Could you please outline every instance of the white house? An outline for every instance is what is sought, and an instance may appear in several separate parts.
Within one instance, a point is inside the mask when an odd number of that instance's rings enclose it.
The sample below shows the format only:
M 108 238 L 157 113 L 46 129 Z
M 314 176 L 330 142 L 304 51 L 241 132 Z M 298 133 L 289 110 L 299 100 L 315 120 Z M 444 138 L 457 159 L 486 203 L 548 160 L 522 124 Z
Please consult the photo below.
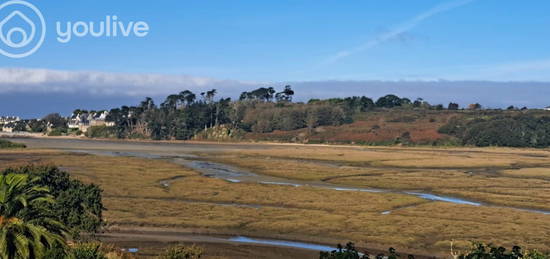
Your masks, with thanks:
M 114 122 L 105 121 L 109 114 L 106 110 L 102 112 L 95 112 L 89 113 L 73 114 L 69 120 L 68 124 L 68 128 L 73 129 L 77 129 L 83 132 L 87 131 L 89 127 L 94 126 L 114 126 Z
M 2 132 L 6 132 L 11 133 L 14 131 L 15 127 L 15 123 L 11 122 L 11 123 L 4 124 L 2 128 Z
M 21 120 L 19 117 L 13 116 L 0 116 L 0 124 L 5 124 L 17 122 Z

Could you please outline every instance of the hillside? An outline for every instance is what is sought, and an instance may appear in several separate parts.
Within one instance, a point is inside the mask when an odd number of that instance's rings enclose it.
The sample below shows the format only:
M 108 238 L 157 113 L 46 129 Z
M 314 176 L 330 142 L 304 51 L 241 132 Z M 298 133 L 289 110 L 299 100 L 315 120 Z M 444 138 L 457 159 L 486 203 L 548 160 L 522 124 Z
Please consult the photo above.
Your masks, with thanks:
M 398 107 L 390 109 L 380 108 L 354 114 L 352 121 L 338 125 L 328 125 L 313 127 L 308 127 L 292 130 L 274 130 L 269 132 L 241 131 L 230 130 L 228 126 L 208 129 L 209 134 L 200 133 L 196 135 L 194 139 L 219 141 L 228 140 L 263 141 L 301 143 L 305 143 L 377 145 L 423 145 L 446 146 L 500 146 L 523 147 L 547 147 L 549 143 L 549 126 L 548 111 L 540 110 L 443 110 L 413 109 Z
M 356 118 L 354 122 L 337 126 L 321 126 L 311 130 L 307 128 L 289 131 L 283 131 L 279 130 L 268 133 L 246 133 L 244 138 L 248 140 L 256 140 L 290 142 L 313 143 L 334 143 L 357 144 L 380 145 L 407 144 L 421 144 L 425 145 L 440 144 L 450 141 L 452 137 L 445 134 L 438 133 L 438 129 L 447 123 L 452 117 L 464 115 L 460 112 L 437 111 L 395 110 L 386 110 L 361 114 Z

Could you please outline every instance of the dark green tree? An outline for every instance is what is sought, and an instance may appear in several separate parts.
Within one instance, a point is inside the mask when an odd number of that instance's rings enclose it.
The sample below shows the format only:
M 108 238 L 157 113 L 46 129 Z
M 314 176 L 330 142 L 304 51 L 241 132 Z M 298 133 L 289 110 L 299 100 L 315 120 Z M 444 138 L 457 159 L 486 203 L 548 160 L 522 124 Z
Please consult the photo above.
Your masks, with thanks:
M 395 107 L 400 106 L 403 104 L 403 100 L 397 96 L 395 95 L 390 94 L 379 98 L 376 102 L 376 106 L 378 107 L 385 108 L 391 108 Z M 410 99 L 409 102 L 410 104 Z
M 52 166 L 26 166 L 18 168 L 9 168 L 3 171 L 1 175 L 17 174 L 26 175 L 33 180 L 33 184 L 44 187 L 49 189 L 49 193 L 56 202 L 40 204 L 39 208 L 43 215 L 56 219 L 68 228 L 73 235 L 77 237 L 80 232 L 94 233 L 98 231 L 102 222 L 102 212 L 104 208 L 102 202 L 101 196 L 102 190 L 97 186 L 93 184 L 88 185 L 71 178 L 68 173 L 61 171 L 56 167 Z
M 53 218 L 49 217 L 48 205 L 55 204 L 55 201 L 49 193 L 48 188 L 41 185 L 38 179 L 25 174 L 18 174 L 8 173 L 0 175 L 0 258 L 43 258 L 45 254 L 48 250 L 57 246 L 65 247 L 64 232 L 65 234 L 65 226 Z

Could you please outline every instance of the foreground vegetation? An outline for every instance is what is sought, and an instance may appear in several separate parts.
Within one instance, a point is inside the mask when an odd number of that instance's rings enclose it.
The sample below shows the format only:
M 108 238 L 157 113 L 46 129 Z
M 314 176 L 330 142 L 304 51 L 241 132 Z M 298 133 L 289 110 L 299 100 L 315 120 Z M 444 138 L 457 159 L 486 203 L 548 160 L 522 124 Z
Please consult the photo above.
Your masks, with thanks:
M 70 179 L 67 173 L 60 172 L 56 167 L 39 167 L 28 166 L 19 168 L 8 168 L 0 172 L 0 257 L 8 259 L 17 258 L 58 258 L 51 255 L 55 254 L 64 257 L 70 256 L 67 240 L 77 238 L 81 230 L 90 233 L 96 232 L 101 223 L 101 192 L 96 186 L 83 184 L 77 180 Z
M 58 222 L 56 218 L 50 216 L 49 211 L 41 208 L 55 202 L 48 189 L 40 185 L 36 184 L 37 179 L 21 174 L 8 174 L 0 174 L 0 257 L 5 258 L 43 258 L 48 251 L 57 247 L 65 247 L 66 245 L 64 238 L 66 230 L 65 226 Z
M 473 243 L 473 244 L 470 250 L 464 253 L 454 251 L 451 244 L 450 255 L 455 259 L 536 259 L 546 259 L 550 258 L 550 255 L 541 253 L 535 250 L 524 252 L 520 246 L 514 246 L 509 252 L 503 247 L 498 247 L 491 244 L 487 245 L 480 243 Z M 381 259 L 386 258 L 391 259 L 404 258 L 393 248 L 388 248 L 388 254 L 379 253 L 375 256 L 368 253 L 369 252 L 360 253 L 352 242 L 348 242 L 345 247 L 339 244 L 337 245 L 337 249 L 329 252 L 323 251 L 320 252 L 320 259 L 368 259 L 372 258 Z M 414 259 L 414 255 L 408 255 L 407 259 Z
M 159 259 L 200 259 L 204 252 L 204 248 L 194 245 L 187 247 L 186 247 L 182 245 L 173 245 L 175 246 L 168 247 L 159 257 Z
M 97 186 L 84 184 L 77 180 L 71 179 L 68 174 L 52 166 L 25 166 L 17 168 L 8 168 L 0 171 L 0 258 L 9 259 L 32 259 L 36 258 L 61 259 L 112 259 L 135 258 L 130 254 L 124 253 L 112 246 L 96 242 L 81 242 L 79 233 L 84 230 L 88 235 L 96 233 L 101 225 L 103 205 L 101 199 L 101 191 Z M 167 259 L 199 258 L 204 251 L 199 247 L 174 246 L 168 249 L 158 258 Z

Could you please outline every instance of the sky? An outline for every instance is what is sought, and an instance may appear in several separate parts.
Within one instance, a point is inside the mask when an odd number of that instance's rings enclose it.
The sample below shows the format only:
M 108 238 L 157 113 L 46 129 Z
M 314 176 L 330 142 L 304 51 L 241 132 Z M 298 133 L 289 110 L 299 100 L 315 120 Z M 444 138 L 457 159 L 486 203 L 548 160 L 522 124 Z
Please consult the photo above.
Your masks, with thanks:
M 550 2 L 545 0 L 519 1 L 485 0 L 392 0 L 309 1 L 291 0 L 267 1 L 183 1 L 179 0 L 151 1 L 110 1 L 26 0 L 38 8 L 44 17 L 46 31 L 43 44 L 31 56 L 15 59 L 0 54 L 0 115 L 17 115 L 25 117 L 38 117 L 50 112 L 70 113 L 74 108 L 103 109 L 136 103 L 145 96 L 152 96 L 159 102 L 168 94 L 188 89 L 198 92 L 216 88 L 221 96 L 236 97 L 242 91 L 268 85 L 281 88 L 286 84 L 294 85 L 299 100 L 337 96 L 365 95 L 375 98 L 388 93 L 396 93 L 414 99 L 419 96 L 433 103 L 459 102 L 464 105 L 478 101 L 488 107 L 505 107 L 509 105 L 540 107 L 550 105 L 544 98 L 550 91 Z M 58 42 L 57 24 L 62 29 L 79 21 L 99 23 L 106 20 L 106 16 L 114 16 L 126 26 L 131 22 L 145 22 L 149 28 L 146 36 L 110 37 L 75 36 L 67 43 Z M 0 7 L 0 20 L 11 13 L 12 9 Z M 0 30 L 4 36 L 10 31 L 4 28 Z

